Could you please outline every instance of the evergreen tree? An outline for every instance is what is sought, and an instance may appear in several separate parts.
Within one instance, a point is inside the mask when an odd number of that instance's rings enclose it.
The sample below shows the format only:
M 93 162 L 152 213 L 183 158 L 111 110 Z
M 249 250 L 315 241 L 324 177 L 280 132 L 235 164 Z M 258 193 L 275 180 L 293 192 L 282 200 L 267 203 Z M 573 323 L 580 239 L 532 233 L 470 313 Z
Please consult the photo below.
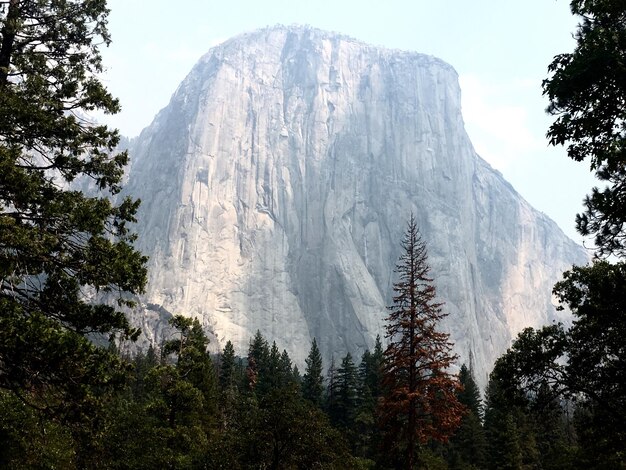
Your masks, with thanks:
M 537 448 L 542 468 L 548 470 L 555 469 L 568 469 L 574 467 L 574 457 L 577 445 L 568 436 L 568 418 L 566 414 L 566 408 L 571 407 L 571 403 L 567 400 L 562 400 L 554 394 L 548 385 L 544 384 L 532 398 L 530 412 L 532 419 L 533 430 L 536 438 Z
M 302 377 L 297 366 L 298 365 L 294 365 L 292 371 L 293 382 L 297 385 L 298 388 L 301 388 L 302 384 Z
M 358 380 L 359 384 L 356 415 L 354 419 L 353 430 L 353 448 L 357 455 L 370 459 L 375 460 L 380 446 L 380 438 L 376 424 L 376 406 L 381 393 L 382 367 L 383 353 L 380 336 L 377 336 L 373 354 L 368 350 L 364 351 L 358 369 Z
M 166 364 L 155 367 L 149 373 L 146 379 L 149 396 L 145 409 L 150 420 L 148 435 L 157 442 L 161 443 L 147 459 L 147 468 L 193 468 L 207 451 L 209 443 L 209 436 L 213 432 L 217 414 L 217 380 L 211 357 L 207 350 L 209 341 L 198 320 L 179 315 L 170 319 L 169 323 L 174 329 L 173 337 L 164 342 L 163 349 L 164 356 L 175 355 L 176 365 Z
M 336 390 L 335 411 L 331 417 L 334 423 L 345 429 L 349 429 L 353 428 L 354 420 L 358 403 L 357 404 L 358 381 L 357 369 L 353 361 L 350 352 L 343 359 L 340 366 L 337 370 L 336 379 Z
M 464 364 L 461 367 L 459 374 L 459 381 L 462 387 L 457 394 L 460 402 L 466 407 L 468 411 L 473 413 L 478 419 L 482 418 L 483 411 L 482 400 L 480 395 L 480 391 L 475 381 L 471 370 Z
M 158 361 L 156 353 L 151 343 L 145 355 L 141 351 L 133 360 L 134 369 L 133 374 L 132 391 L 134 399 L 138 401 L 145 399 L 146 395 L 146 385 L 145 383 L 147 375 L 152 369 L 158 365 Z
M 437 330 L 439 323 L 446 315 L 442 311 L 442 304 L 435 301 L 436 294 L 432 279 L 428 276 L 429 270 L 425 245 L 421 238 L 412 214 L 402 244 L 403 251 L 396 269 L 400 278 L 394 285 L 394 304 L 390 309 L 386 327 L 389 344 L 384 354 L 383 377 L 384 394 L 380 408 L 380 412 L 387 436 L 386 442 L 389 450 L 400 445 L 406 445 L 406 460 L 403 465 L 411 469 L 416 462 L 416 450 L 418 443 L 426 443 L 432 440 L 445 441 L 458 427 L 464 407 L 458 402 L 456 393 L 459 388 L 459 381 L 447 371 L 457 357 L 452 354 L 448 335 Z
M 552 413 L 562 414 L 562 405 L 571 397 L 575 398 L 579 417 L 576 421 L 578 434 L 583 440 L 581 448 L 586 463 L 581 466 L 589 468 L 588 457 L 599 468 L 618 468 L 626 463 L 622 451 L 626 445 L 626 364 L 623 353 L 626 343 L 626 330 L 624 316 L 626 309 L 626 263 L 611 264 L 605 261 L 598 261 L 590 266 L 573 268 L 564 274 L 564 279 L 556 284 L 553 292 L 563 307 L 567 307 L 574 316 L 574 323 L 568 330 L 559 324 L 546 326 L 538 330 L 527 328 L 520 333 L 509 350 L 496 361 L 494 371 L 502 385 L 534 399 L 537 417 L 544 425 L 555 418 Z M 543 429 L 535 427 L 543 432 L 554 433 L 557 429 Z M 550 407 L 557 407 L 550 413 Z M 554 451 L 561 454 L 566 451 Z
M 626 173 L 623 168 L 626 157 L 626 68 L 623 63 L 626 52 L 626 4 L 622 1 L 594 1 L 572 0 L 571 11 L 581 19 L 575 36 L 576 46 L 574 53 L 558 54 L 548 68 L 551 76 L 543 82 L 544 93 L 550 100 L 548 112 L 557 117 L 547 133 L 551 145 L 567 145 L 568 156 L 576 161 L 589 160 L 590 168 L 600 180 L 608 184 L 604 189 L 593 188 L 591 194 L 584 199 L 585 211 L 576 218 L 577 230 L 583 235 L 595 235 L 595 242 L 601 255 L 615 254 L 621 257 L 626 254 L 625 240 L 626 204 Z
M 576 319 L 568 332 L 566 342 L 567 364 L 564 369 L 558 361 L 548 369 L 558 378 L 563 379 L 567 385 L 564 391 L 570 394 L 579 394 L 601 413 L 605 415 L 600 433 L 610 432 L 610 439 L 613 443 L 615 452 L 620 454 L 624 465 L 626 465 L 626 456 L 619 450 L 626 448 L 626 353 L 626 270 L 626 263 L 611 264 L 605 261 L 599 261 L 590 266 L 573 268 L 564 274 L 564 279 L 555 285 L 553 292 L 561 304 L 569 309 Z M 552 345 L 543 341 L 544 350 L 553 351 Z
M 359 468 L 354 465 L 342 435 L 331 427 L 326 416 L 309 402 L 301 398 L 294 388 L 287 387 L 281 390 L 271 390 L 258 401 L 240 408 L 237 418 L 226 442 L 231 447 L 215 452 L 214 458 L 207 462 L 210 468 Z
M 156 366 L 147 376 L 147 384 L 150 398 L 145 407 L 149 422 L 148 432 L 143 438 L 148 442 L 157 442 L 153 453 L 142 454 L 144 468 L 193 468 L 193 462 L 201 457 L 208 449 L 208 435 L 209 431 L 205 399 L 202 391 L 186 380 L 180 369 L 170 364 Z
M 68 429 L 60 425 L 57 421 L 39 413 L 34 409 L 25 405 L 23 401 L 13 393 L 0 389 L 0 468 L 13 469 L 24 468 L 75 468 L 76 464 L 74 443 Z
M 279 365 L 279 377 L 280 375 L 279 385 L 280 389 L 289 386 L 297 385 L 293 373 L 293 368 L 291 360 L 285 348 L 280 356 Z
M 227 434 L 230 429 L 236 424 L 234 422 L 237 418 L 237 410 L 241 405 L 242 398 L 239 391 L 247 389 L 244 383 L 242 383 L 244 375 L 241 364 L 237 362 L 233 345 L 229 339 L 224 347 L 220 360 L 219 379 L 220 390 L 219 401 L 220 405 L 219 412 L 221 429 L 222 433 Z
M 284 379 L 281 364 L 281 354 L 275 342 L 273 342 L 269 350 L 269 353 L 263 367 L 259 370 L 258 383 L 256 389 L 257 395 L 261 398 L 272 390 L 275 390 L 280 388 Z
M 173 353 L 177 356 L 176 371 L 177 377 L 190 384 L 193 388 L 201 393 L 203 399 L 200 406 L 202 410 L 201 414 L 202 424 L 207 432 L 214 425 L 217 414 L 218 395 L 217 378 L 211 357 L 207 349 L 209 341 L 197 318 L 191 319 L 178 314 L 170 320 L 170 324 L 177 330 L 180 337 L 165 342 L 164 347 L 165 354 Z M 177 386 L 172 390 L 179 390 L 182 386 Z
M 488 385 L 486 392 L 485 427 L 485 431 L 487 442 L 487 468 L 495 470 L 499 469 L 522 470 L 522 457 L 520 445 L 520 436 L 515 423 L 510 405 L 504 397 L 499 383 L 492 377 Z
M 209 341 L 198 320 L 185 317 L 180 314 L 170 319 L 170 323 L 178 332 L 179 338 L 166 341 L 164 345 L 165 354 L 175 354 L 177 358 L 177 370 L 178 374 L 200 391 L 203 395 L 207 412 L 215 413 L 217 389 L 217 380 L 211 357 L 207 350 Z
M 264 375 L 267 369 L 270 351 L 267 342 L 258 329 L 249 346 L 248 357 L 248 365 L 246 370 L 246 374 L 248 382 L 248 386 L 251 391 L 256 389 L 259 379 L 259 375 Z
M 363 353 L 359 367 L 359 379 L 361 383 L 361 388 L 367 387 L 371 396 L 375 401 L 381 395 L 382 377 L 382 370 L 384 355 L 381 342 L 380 335 L 377 334 L 375 346 L 373 353 L 367 350 Z
M 484 429 L 487 442 L 486 460 L 488 469 L 507 469 L 537 468 L 541 467 L 540 456 L 536 439 L 536 428 L 530 408 L 530 400 L 528 395 L 524 390 L 511 380 L 506 369 L 502 365 L 500 357 L 490 376 L 486 394 Z
M 327 374 L 327 380 L 326 378 L 327 385 L 325 397 L 325 410 L 331 421 L 334 421 L 337 414 L 337 397 L 338 391 L 337 370 L 335 364 L 334 357 L 331 357 L 331 362 Z
M 460 370 L 459 379 L 462 387 L 457 394 L 458 400 L 466 409 L 466 414 L 462 417 L 460 425 L 456 432 L 450 440 L 447 451 L 447 459 L 451 469 L 483 468 L 485 463 L 486 441 L 481 421 L 483 409 L 479 390 L 473 378 L 471 371 L 463 364 Z
M 120 307 L 131 303 L 132 294 L 142 292 L 146 279 L 145 259 L 132 246 L 135 236 L 128 231 L 139 203 L 128 199 L 113 202 L 111 196 L 119 192 L 124 167 L 128 161 L 126 153 L 111 155 L 119 140 L 117 132 L 87 122 L 79 113 L 97 110 L 112 114 L 119 110 L 118 102 L 106 90 L 96 76 L 103 70 L 98 46 L 111 42 L 106 26 L 108 12 L 103 1 L 56 1 L 10 0 L 0 4 L 0 389 L 20 390 L 19 396 L 39 408 L 44 408 L 68 419 L 90 422 L 101 395 L 119 377 L 122 361 L 115 355 L 89 341 L 87 337 L 135 339 L 140 332 L 131 326 Z M 78 177 L 93 182 L 95 197 L 69 188 Z M 105 294 L 117 303 L 87 302 L 85 292 Z
M 219 382 L 222 389 L 224 390 L 235 385 L 236 381 L 236 363 L 234 347 L 230 339 L 225 345 L 221 356 L 219 376 Z
M 306 365 L 305 373 L 303 377 L 302 390 L 303 397 L 311 402 L 317 407 L 321 407 L 322 403 L 324 388 L 324 380 L 322 374 L 323 366 L 321 354 L 317 346 L 316 340 L 314 337 L 308 357 L 305 361 Z

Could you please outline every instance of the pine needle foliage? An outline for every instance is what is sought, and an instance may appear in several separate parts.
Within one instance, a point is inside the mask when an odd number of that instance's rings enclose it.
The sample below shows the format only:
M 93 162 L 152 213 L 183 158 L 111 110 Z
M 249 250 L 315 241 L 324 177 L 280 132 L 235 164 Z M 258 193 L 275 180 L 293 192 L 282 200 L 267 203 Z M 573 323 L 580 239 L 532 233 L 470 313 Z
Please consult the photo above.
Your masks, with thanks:
M 433 440 L 445 442 L 458 426 L 464 409 L 457 399 L 457 392 L 460 386 L 458 378 L 448 371 L 457 358 L 452 352 L 452 344 L 447 333 L 439 331 L 439 323 L 447 314 L 442 311 L 443 304 L 436 300 L 436 290 L 429 272 L 426 248 L 412 214 L 406 232 L 401 244 L 403 252 L 396 267 L 398 280 L 393 287 L 395 293 L 387 320 L 386 334 L 389 344 L 384 354 L 383 371 L 383 386 L 384 394 L 379 409 L 382 425 L 387 436 L 386 443 L 387 452 L 397 453 L 400 449 L 407 459 L 401 465 L 413 469 L 418 444 L 425 444 Z
M 114 152 L 120 140 L 117 132 L 88 121 L 84 115 L 94 110 L 112 114 L 119 110 L 119 102 L 109 94 L 97 76 L 103 71 L 99 47 L 110 42 L 107 26 L 108 11 L 104 0 L 75 1 L 8 0 L 0 2 L 0 388 L 14 391 L 38 408 L 52 410 L 66 418 L 89 420 L 101 392 L 118 379 L 123 366 L 118 357 L 89 340 L 98 339 L 105 343 L 110 337 L 136 339 L 140 331 L 129 324 L 122 307 L 131 305 L 135 294 L 142 293 L 146 280 L 145 258 L 132 247 L 135 236 L 130 230 L 139 202 L 115 197 L 121 189 L 121 181 L 128 158 L 125 152 Z M 90 302 L 97 293 L 106 295 L 112 302 Z M 77 189 L 79 183 L 93 190 L 92 196 Z

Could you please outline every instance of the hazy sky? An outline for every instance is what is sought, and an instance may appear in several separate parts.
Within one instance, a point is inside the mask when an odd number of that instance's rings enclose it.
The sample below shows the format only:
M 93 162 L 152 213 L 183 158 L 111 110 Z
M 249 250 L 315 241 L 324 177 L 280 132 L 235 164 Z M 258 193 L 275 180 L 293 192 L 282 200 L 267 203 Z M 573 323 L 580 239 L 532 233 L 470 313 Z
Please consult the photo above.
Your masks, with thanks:
M 219 0 L 108 0 L 111 11 L 109 26 L 114 42 L 104 53 L 107 70 L 106 82 L 110 91 L 121 100 L 123 112 L 106 120 L 125 135 L 136 136 L 167 103 L 178 85 L 198 59 L 213 46 L 240 33 L 275 24 L 308 24 L 315 27 L 343 33 L 371 44 L 431 54 L 449 62 L 459 73 L 463 98 L 463 114 L 467 130 L 477 152 L 493 166 L 533 205 L 553 218 L 569 236 L 580 242 L 581 238 L 574 231 L 574 215 L 581 210 L 581 201 L 593 184 L 587 164 L 570 162 L 562 148 L 554 149 L 547 146 L 545 133 L 552 119 L 543 112 L 548 102 L 541 96 L 541 81 L 546 78 L 547 66 L 555 54 L 572 51 L 574 44 L 572 36 L 576 23 L 566 0 L 527 0 L 523 2 L 503 0 L 389 0 L 385 1 L 325 0 Z

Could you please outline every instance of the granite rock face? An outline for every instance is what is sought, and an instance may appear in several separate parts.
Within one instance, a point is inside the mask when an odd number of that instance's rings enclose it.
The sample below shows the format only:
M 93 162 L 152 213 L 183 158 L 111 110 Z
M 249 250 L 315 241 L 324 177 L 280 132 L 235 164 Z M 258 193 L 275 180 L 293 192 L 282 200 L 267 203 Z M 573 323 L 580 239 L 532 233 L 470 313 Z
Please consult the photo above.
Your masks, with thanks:
M 494 170 L 476 154 L 464 129 L 457 75 L 451 66 L 431 56 L 373 47 L 342 36 L 305 27 L 275 27 L 236 37 L 209 51 L 182 82 L 169 103 L 133 143 L 126 191 L 141 199 L 138 247 L 150 256 L 149 286 L 134 320 L 143 327 L 146 340 L 158 343 L 169 312 L 198 317 L 212 334 L 214 349 L 231 340 L 242 355 L 257 328 L 301 365 L 315 336 L 326 362 L 350 352 L 358 358 L 383 330 L 401 239 L 412 211 L 427 245 L 438 295 L 449 314 L 444 323 L 463 362 L 471 357 L 479 383 L 484 384 L 493 362 L 521 328 L 566 319 L 567 314 L 554 310 L 550 288 L 571 263 L 587 263 L 585 251 L 565 236 L 552 220 L 535 210 Z

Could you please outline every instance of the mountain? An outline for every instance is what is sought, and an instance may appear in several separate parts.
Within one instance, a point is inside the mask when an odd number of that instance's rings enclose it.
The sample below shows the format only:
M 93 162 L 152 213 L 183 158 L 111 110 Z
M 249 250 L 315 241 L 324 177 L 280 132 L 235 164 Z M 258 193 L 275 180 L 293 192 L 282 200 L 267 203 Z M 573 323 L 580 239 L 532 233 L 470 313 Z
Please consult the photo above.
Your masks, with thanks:
M 476 154 L 464 129 L 457 73 L 449 64 L 431 56 L 371 46 L 343 36 L 306 27 L 276 27 L 237 36 L 206 53 L 176 90 L 170 102 L 133 143 L 126 192 L 141 199 L 138 247 L 150 257 L 148 289 L 134 320 L 143 327 L 146 340 L 159 344 L 167 316 L 178 313 L 198 317 L 212 335 L 212 346 L 217 349 L 230 339 L 242 355 L 257 328 L 301 365 L 315 336 L 326 362 L 350 352 L 357 356 L 382 333 L 387 306 L 391 302 L 394 267 L 401 252 L 400 243 L 409 215 L 413 212 L 428 247 L 432 278 L 449 314 L 443 326 L 450 333 L 463 362 L 471 361 L 481 385 L 494 362 L 521 328 L 567 319 L 567 314 L 554 310 L 550 288 L 571 263 L 585 264 L 589 257 L 546 216 L 533 209 L 501 176 Z

